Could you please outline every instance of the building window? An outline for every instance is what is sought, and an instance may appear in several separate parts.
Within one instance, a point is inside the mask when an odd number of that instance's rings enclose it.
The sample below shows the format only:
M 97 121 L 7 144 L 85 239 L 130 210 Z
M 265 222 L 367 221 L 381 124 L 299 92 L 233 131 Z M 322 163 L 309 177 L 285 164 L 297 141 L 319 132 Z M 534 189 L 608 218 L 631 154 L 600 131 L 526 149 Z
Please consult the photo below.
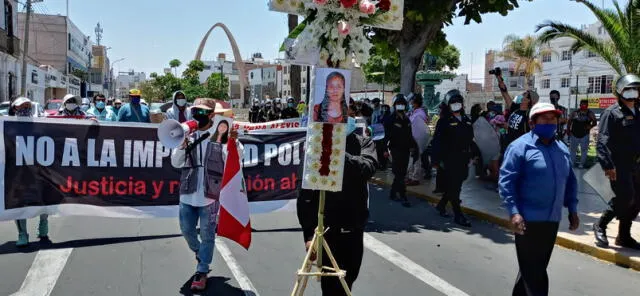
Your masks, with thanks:
M 510 87 L 513 88 L 517 88 L 518 86 L 518 81 L 515 79 L 511 80 L 510 81 Z
M 587 93 L 593 93 L 608 94 L 612 93 L 613 75 L 603 75 L 601 76 L 594 76 L 588 78 L 588 84 Z
M 543 55 L 542 58 L 543 63 L 550 62 L 551 62 L 551 53 L 547 53 Z
M 590 58 L 597 57 L 597 54 L 593 53 L 595 52 L 589 51 L 587 49 L 587 58 Z
M 549 89 L 550 87 L 550 79 L 543 79 L 541 82 L 541 88 L 544 89 Z
M 31 77 L 31 83 L 36 84 L 38 84 L 38 73 L 34 70 L 33 72 L 32 70 Z
M 571 79 L 569 78 L 562 78 L 561 81 L 561 86 L 562 88 L 566 88 L 570 87 Z
M 288 66 L 284 66 L 283 69 L 285 76 L 288 72 Z
M 7 0 L 5 0 L 4 3 L 4 22 L 6 25 L 8 38 L 14 36 L 13 19 L 13 11 L 11 3 Z
M 568 50 L 564 50 L 563 52 L 562 50 L 562 61 L 570 60 L 572 57 L 572 52 Z

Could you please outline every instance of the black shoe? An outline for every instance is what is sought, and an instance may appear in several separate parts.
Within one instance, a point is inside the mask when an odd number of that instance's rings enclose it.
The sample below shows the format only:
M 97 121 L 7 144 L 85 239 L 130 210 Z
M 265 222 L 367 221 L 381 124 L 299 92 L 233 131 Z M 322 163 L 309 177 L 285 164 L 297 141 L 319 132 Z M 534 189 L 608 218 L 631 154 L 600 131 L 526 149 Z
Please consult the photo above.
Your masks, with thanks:
M 465 227 L 471 227 L 471 223 L 463 216 L 458 216 L 454 218 L 454 222 L 459 225 Z
M 403 200 L 402 205 L 403 206 L 407 208 L 410 208 L 411 207 L 411 203 L 407 200 Z
M 444 192 L 444 191 L 440 189 L 437 189 L 433 190 L 433 193 L 436 194 L 443 194 Z
M 602 228 L 597 224 L 599 223 L 594 223 L 593 225 L 593 229 L 595 238 L 595 242 L 596 246 L 603 248 L 607 248 L 609 245 L 608 239 L 606 233 L 606 229 Z
M 616 245 L 621 247 L 628 248 L 636 250 L 640 250 L 640 245 L 637 241 L 630 237 L 625 238 L 621 238 L 619 235 L 616 239 L 615 244 Z
M 440 216 L 444 218 L 450 218 L 451 216 L 447 213 L 446 209 L 441 209 L 437 207 L 435 208 L 439 215 Z

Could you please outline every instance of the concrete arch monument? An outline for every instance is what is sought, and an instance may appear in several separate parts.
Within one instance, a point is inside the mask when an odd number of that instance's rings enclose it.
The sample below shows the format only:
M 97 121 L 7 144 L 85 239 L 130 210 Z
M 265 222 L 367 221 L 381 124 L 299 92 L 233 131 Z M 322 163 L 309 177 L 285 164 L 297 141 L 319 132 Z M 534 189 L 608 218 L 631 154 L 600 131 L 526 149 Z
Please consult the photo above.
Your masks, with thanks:
M 200 60 L 205 46 L 211 32 L 217 27 L 222 28 L 227 36 L 231 45 L 235 61 L 236 66 L 239 72 L 239 78 L 241 91 L 240 94 L 241 101 L 246 105 L 250 103 L 245 101 L 245 91 L 247 86 L 249 85 L 247 76 L 247 72 L 238 47 L 234 37 L 230 31 L 227 26 L 222 23 L 215 23 L 208 31 L 203 38 L 199 46 L 194 59 L 196 60 Z

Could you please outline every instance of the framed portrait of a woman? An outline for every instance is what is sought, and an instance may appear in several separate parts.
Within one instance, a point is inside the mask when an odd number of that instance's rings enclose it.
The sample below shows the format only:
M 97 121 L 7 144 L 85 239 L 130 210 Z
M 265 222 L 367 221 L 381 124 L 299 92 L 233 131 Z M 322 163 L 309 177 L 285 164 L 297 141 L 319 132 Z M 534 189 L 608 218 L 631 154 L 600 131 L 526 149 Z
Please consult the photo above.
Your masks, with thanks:
M 315 77 L 315 81 L 313 99 L 313 104 L 310 105 L 311 122 L 338 123 L 346 123 L 348 116 L 348 101 L 350 94 L 351 71 L 347 70 L 328 68 L 316 68 Z

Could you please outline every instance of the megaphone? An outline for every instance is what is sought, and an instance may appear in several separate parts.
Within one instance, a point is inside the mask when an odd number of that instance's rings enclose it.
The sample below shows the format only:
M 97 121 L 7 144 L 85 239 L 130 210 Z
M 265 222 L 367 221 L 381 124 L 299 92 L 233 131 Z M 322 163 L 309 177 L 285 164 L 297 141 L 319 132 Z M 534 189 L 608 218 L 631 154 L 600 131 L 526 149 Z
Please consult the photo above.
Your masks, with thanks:
M 198 127 L 198 122 L 194 120 L 190 120 L 183 123 L 182 124 L 175 120 L 170 119 L 162 122 L 159 126 L 157 130 L 157 135 L 162 145 L 168 148 L 173 149 L 177 148 L 182 145 L 186 137 L 190 135 L 196 131 Z

